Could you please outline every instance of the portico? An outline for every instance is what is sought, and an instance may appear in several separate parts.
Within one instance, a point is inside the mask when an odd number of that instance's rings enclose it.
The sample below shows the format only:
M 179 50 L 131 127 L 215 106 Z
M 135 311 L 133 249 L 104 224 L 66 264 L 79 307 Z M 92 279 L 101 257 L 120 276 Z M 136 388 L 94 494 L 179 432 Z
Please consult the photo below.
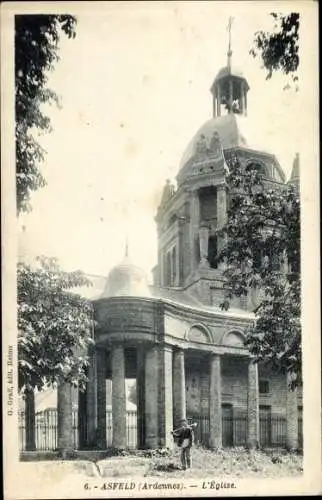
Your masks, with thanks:
M 212 333 L 211 338 L 203 333 L 211 326 L 203 326 L 196 322 L 196 313 L 187 334 L 187 326 L 185 321 L 178 321 L 172 332 L 168 328 L 174 325 L 171 315 L 173 305 L 160 300 L 144 299 L 130 297 L 101 299 L 94 305 L 97 323 L 95 348 L 92 353 L 92 363 L 89 370 L 89 380 L 86 398 L 87 430 L 87 443 L 89 447 L 96 435 L 97 446 L 102 449 L 106 449 L 106 380 L 110 378 L 112 387 L 112 405 L 113 447 L 123 449 L 127 447 L 126 406 L 126 379 L 136 379 L 137 409 L 137 447 L 144 448 L 173 447 L 171 430 L 178 425 L 182 418 L 204 416 L 209 419 L 209 447 L 219 448 L 223 445 L 222 428 L 222 409 L 228 395 L 224 392 L 229 379 L 226 375 L 226 365 L 232 359 L 241 368 L 246 385 L 246 400 L 240 405 L 247 411 L 248 419 L 247 444 L 252 447 L 258 446 L 259 422 L 258 371 L 256 365 L 252 363 L 237 334 L 223 335 L 217 331 L 218 338 L 226 339 L 227 345 L 215 345 Z M 124 319 L 119 308 L 126 303 L 128 314 L 127 318 L 131 317 L 131 310 L 138 311 L 124 329 Z M 193 313 L 186 311 L 186 317 Z

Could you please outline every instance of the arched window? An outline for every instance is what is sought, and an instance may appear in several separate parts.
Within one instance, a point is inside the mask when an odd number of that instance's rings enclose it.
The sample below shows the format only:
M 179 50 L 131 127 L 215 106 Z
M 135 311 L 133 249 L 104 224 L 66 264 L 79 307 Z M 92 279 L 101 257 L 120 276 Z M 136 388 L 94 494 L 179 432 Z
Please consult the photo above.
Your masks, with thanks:
M 224 345 L 238 347 L 244 347 L 244 338 L 242 334 L 238 331 L 231 331 L 227 333 L 224 336 L 222 343 Z
M 203 343 L 209 343 L 210 341 L 209 337 L 206 331 L 203 327 L 198 325 L 194 325 L 189 331 L 187 335 L 187 339 L 190 341 L 198 342 Z

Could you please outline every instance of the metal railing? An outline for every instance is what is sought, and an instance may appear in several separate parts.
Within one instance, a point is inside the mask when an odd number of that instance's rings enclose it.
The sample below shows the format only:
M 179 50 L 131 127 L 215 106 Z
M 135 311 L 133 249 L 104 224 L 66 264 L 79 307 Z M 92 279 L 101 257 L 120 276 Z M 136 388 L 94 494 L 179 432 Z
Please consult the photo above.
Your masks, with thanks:
M 263 447 L 286 447 L 286 418 L 277 416 L 260 416 L 259 424 L 260 444 Z M 247 416 L 235 416 L 237 417 L 225 416 L 222 417 L 222 442 L 224 447 L 232 447 L 245 446 L 247 442 Z M 209 446 L 209 417 L 196 415 L 188 418 L 189 421 L 198 423 L 195 433 L 195 443 Z M 298 433 L 299 443 L 299 447 L 302 447 L 303 440 L 302 431 L 302 421 L 299 417 Z
M 264 417 L 260 417 L 260 445 L 263 447 L 286 447 L 286 420 L 284 417 L 266 416 Z
M 57 449 L 58 445 L 58 416 L 56 408 L 35 413 L 35 442 L 37 451 L 52 451 Z M 137 444 L 137 411 L 127 411 L 126 419 L 127 421 L 127 446 L 130 448 L 136 448 Z M 19 447 L 20 451 L 25 451 L 26 447 L 26 433 L 24 416 L 24 412 L 19 412 Z M 72 423 L 73 443 L 74 449 L 79 449 L 78 418 L 78 411 L 73 409 L 72 416 Z M 107 447 L 112 446 L 113 434 L 112 410 L 106 411 L 106 431 Z
M 127 411 L 126 418 L 127 440 L 127 446 L 132 449 L 135 449 L 137 446 L 137 411 Z M 106 411 L 106 436 L 107 446 L 111 448 L 113 441 L 113 426 L 112 411 Z
M 238 417 L 222 416 L 222 441 L 224 447 L 241 446 L 245 446 L 247 441 L 247 416 L 242 416 Z M 204 416 L 196 415 L 188 418 L 188 422 L 196 422 L 198 425 L 194 432 L 195 443 L 208 447 L 209 445 L 209 416 Z
M 43 451 L 47 451 L 56 450 L 58 445 L 58 422 L 56 409 L 49 409 L 41 412 L 37 412 L 35 419 L 35 432 L 36 450 Z M 284 447 L 286 444 L 286 419 L 283 417 L 269 416 L 260 416 L 259 424 L 260 444 L 263 447 Z M 228 447 L 245 446 L 247 442 L 247 415 L 243 416 L 222 416 L 222 441 L 224 447 Z M 208 416 L 195 415 L 187 417 L 189 422 L 196 422 L 198 425 L 194 433 L 194 437 L 195 443 L 208 447 L 210 431 L 209 420 Z M 127 411 L 126 419 L 127 437 L 127 447 L 135 449 L 137 446 L 137 411 Z M 19 412 L 19 443 L 20 451 L 26 450 L 26 434 L 25 429 L 24 412 Z M 108 448 L 112 446 L 113 438 L 113 429 L 112 410 L 106 411 L 106 439 Z M 74 448 L 78 449 L 79 445 L 78 420 L 78 414 L 77 410 L 73 410 L 72 424 L 73 440 Z M 298 418 L 298 434 L 299 448 L 303 448 L 303 441 L 302 418 Z

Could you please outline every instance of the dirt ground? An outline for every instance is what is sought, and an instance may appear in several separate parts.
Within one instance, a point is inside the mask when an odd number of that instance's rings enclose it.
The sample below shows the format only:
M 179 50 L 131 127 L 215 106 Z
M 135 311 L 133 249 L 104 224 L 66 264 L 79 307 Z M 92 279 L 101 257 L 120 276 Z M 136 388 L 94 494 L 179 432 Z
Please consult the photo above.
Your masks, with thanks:
M 181 485 L 183 496 L 196 491 L 189 487 L 189 481 L 195 482 L 200 487 L 214 479 L 218 481 L 214 487 L 226 488 L 229 483 L 234 486 L 240 478 L 239 489 L 243 479 L 284 479 L 292 478 L 292 484 L 302 479 L 302 455 L 295 453 L 288 453 L 282 450 L 248 451 L 244 449 L 227 449 L 215 451 L 194 447 L 192 452 L 193 464 L 192 468 L 185 471 L 180 469 L 180 449 L 168 450 L 122 452 L 114 450 L 106 452 L 76 452 L 68 459 L 62 460 L 56 453 L 44 454 L 32 453 L 19 462 L 10 481 L 15 490 L 9 494 L 5 494 L 5 498 L 26 499 L 40 498 L 82 498 L 85 493 L 91 497 L 97 493 L 93 498 L 101 498 L 121 496 L 134 496 L 140 493 L 139 484 L 151 488 L 168 487 L 172 484 Z M 124 491 L 127 484 L 134 486 L 135 491 Z M 159 488 L 151 491 L 157 498 L 160 493 Z M 115 487 L 121 491 L 109 491 Z M 257 481 L 250 481 L 254 486 Z M 245 495 L 250 492 L 246 488 Z M 224 486 L 218 485 L 223 481 Z
M 175 477 L 198 477 L 214 475 L 224 477 L 232 476 L 244 478 L 249 477 L 277 478 L 301 475 L 303 471 L 302 466 L 302 455 L 297 453 L 289 453 L 283 450 L 248 451 L 242 448 L 226 449 L 214 451 L 199 447 L 194 447 L 192 451 L 192 468 L 186 471 L 181 470 L 180 463 L 180 449 L 168 450 L 119 452 L 111 456 L 102 457 L 102 453 L 96 455 L 95 452 L 80 454 L 71 460 L 44 460 L 22 462 L 26 466 L 36 466 L 42 468 L 42 477 L 51 474 L 55 468 L 59 477 L 65 469 L 70 473 L 74 472 L 83 476 L 94 477 L 109 477 L 113 478 L 122 477 L 162 477 L 166 478 Z

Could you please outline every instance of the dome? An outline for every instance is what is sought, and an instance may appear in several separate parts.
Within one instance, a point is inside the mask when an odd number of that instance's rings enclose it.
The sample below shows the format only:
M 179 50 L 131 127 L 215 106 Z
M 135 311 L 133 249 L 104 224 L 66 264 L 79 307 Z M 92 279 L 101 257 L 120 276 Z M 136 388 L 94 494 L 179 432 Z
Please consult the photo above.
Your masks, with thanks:
M 217 81 L 224 78 L 228 76 L 232 76 L 238 78 L 245 79 L 242 70 L 236 67 L 232 67 L 226 66 L 222 68 L 221 68 L 216 76 L 215 81 Z
M 146 274 L 142 269 L 132 264 L 132 263 L 127 255 L 121 264 L 114 267 L 110 272 L 107 278 L 105 289 L 101 297 L 101 298 L 125 296 L 146 297 L 150 296 Z
M 211 119 L 204 123 L 199 129 L 188 145 L 183 155 L 180 165 L 181 170 L 187 163 L 195 155 L 197 143 L 201 136 L 203 135 L 208 143 L 216 131 L 219 135 L 223 150 L 239 147 L 243 147 L 262 152 L 268 152 L 259 144 L 262 142 L 260 137 L 258 137 L 258 127 L 255 122 L 253 126 L 247 117 L 232 113 Z M 249 136 L 251 139 L 251 144 L 248 140 Z

